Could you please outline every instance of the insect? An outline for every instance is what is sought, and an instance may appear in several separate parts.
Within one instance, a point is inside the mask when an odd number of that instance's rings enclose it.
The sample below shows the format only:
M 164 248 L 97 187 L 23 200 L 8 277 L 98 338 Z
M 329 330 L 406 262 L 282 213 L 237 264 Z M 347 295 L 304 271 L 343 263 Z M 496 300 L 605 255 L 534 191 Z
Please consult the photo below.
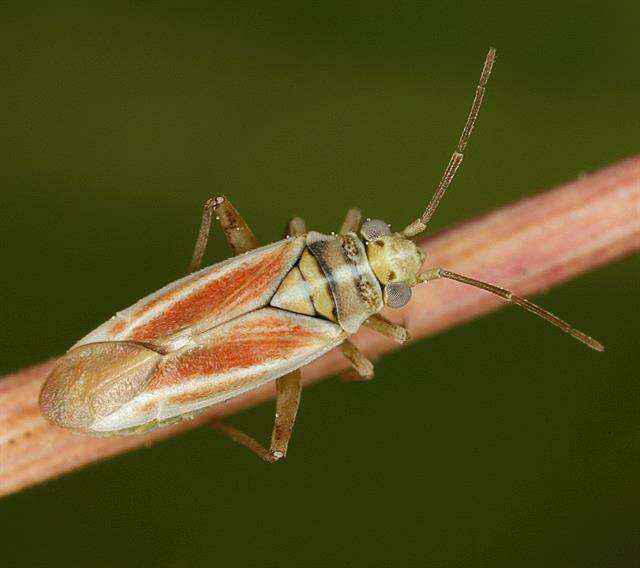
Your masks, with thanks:
M 411 239 L 424 231 L 462 161 L 465 149 L 475 124 L 495 58 L 495 49 L 487 54 L 468 117 L 457 146 L 431 200 L 420 217 L 395 234 L 383 220 L 363 219 L 359 209 L 349 210 L 338 234 L 328 235 L 306 229 L 302 218 L 291 219 L 284 239 L 261 248 L 244 219 L 224 196 L 206 201 L 189 274 L 121 311 L 75 344 L 58 362 L 40 392 L 40 407 L 47 419 L 60 426 L 95 435 L 140 433 L 190 416 L 272 380 L 276 381 L 276 414 L 268 450 L 248 435 L 222 422 L 214 426 L 271 463 L 285 457 L 302 393 L 300 368 L 338 345 L 360 377 L 372 378 L 373 366 L 348 338 L 363 324 L 402 343 L 409 337 L 406 330 L 379 315 L 382 307 L 398 308 L 409 302 L 412 286 L 442 277 L 486 290 L 544 319 L 595 350 L 602 351 L 603 345 L 535 304 L 500 287 L 439 268 L 423 269 L 424 253 Z M 214 215 L 218 221 L 235 256 L 223 262 L 200 269 Z

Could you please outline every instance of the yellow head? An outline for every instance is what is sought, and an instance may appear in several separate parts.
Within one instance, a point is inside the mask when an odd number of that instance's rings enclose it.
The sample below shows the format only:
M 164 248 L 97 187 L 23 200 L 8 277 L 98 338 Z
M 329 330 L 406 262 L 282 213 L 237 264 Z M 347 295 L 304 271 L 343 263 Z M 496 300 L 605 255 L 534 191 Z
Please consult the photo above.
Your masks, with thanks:
M 366 244 L 368 260 L 371 267 L 377 278 L 383 287 L 385 304 L 391 307 L 401 307 L 409 301 L 411 295 L 410 288 L 418 283 L 418 275 L 425 259 L 423 251 L 411 241 L 398 233 L 391 233 L 389 226 L 382 220 L 367 220 L 360 229 L 360 233 Z

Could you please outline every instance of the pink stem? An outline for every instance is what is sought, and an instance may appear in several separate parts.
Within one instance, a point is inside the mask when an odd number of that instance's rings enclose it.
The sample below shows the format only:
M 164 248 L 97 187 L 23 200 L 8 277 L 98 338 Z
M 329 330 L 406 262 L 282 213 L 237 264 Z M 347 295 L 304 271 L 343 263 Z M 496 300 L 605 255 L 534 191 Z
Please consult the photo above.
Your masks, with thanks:
M 640 249 L 640 155 L 560 187 L 499 209 L 423 240 L 421 244 L 428 254 L 427 266 L 440 266 L 512 289 L 519 294 L 533 294 Z M 76 434 L 49 424 L 40 414 L 37 403 L 40 387 L 55 363 L 55 358 L 0 378 L 0 495 L 11 493 L 117 454 L 147 445 L 200 425 L 214 417 L 224 417 L 273 397 L 273 384 L 245 394 L 194 419 L 141 436 L 96 438 Z M 408 307 L 386 315 L 405 324 L 414 338 L 422 338 L 472 319 L 504 305 L 501 300 L 482 291 L 450 281 L 434 281 L 414 289 L 414 296 Z M 305 383 L 315 382 L 345 368 L 346 360 L 334 350 L 304 369 Z M 356 341 L 372 359 L 400 346 L 368 329 L 362 329 L 356 336 Z

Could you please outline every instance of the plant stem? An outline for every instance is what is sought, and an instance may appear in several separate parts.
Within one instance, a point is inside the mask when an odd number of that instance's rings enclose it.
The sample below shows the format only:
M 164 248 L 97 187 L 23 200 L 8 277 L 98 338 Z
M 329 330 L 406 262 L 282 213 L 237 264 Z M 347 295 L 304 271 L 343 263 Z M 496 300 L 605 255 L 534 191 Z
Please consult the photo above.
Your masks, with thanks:
M 640 249 L 640 155 L 555 189 L 515 203 L 422 240 L 421 244 L 428 254 L 427 266 L 439 266 L 512 289 L 519 294 L 534 294 Z M 74 433 L 51 425 L 41 415 L 38 408 L 38 395 L 41 385 L 55 363 L 55 358 L 0 378 L 0 495 L 11 493 L 85 466 L 93 462 L 167 438 L 216 418 L 227 416 L 271 398 L 275 392 L 273 382 L 214 408 L 195 419 L 138 436 L 94 438 Z M 481 290 L 448 281 L 435 281 L 415 288 L 412 301 L 404 308 L 385 315 L 407 326 L 413 338 L 422 338 L 472 319 L 505 304 L 501 300 Z M 312 383 L 346 368 L 346 359 L 335 350 L 303 369 L 305 383 Z M 362 328 L 355 337 L 356 342 L 369 357 L 374 358 L 400 346 L 369 329 Z

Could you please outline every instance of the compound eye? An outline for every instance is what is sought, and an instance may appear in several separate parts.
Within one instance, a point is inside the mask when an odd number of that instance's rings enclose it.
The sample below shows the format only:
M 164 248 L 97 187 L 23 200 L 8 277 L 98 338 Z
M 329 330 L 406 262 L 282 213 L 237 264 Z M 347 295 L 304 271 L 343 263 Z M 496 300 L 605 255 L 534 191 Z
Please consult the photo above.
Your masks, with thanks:
M 383 296 L 384 303 L 389 307 L 394 308 L 398 308 L 402 307 L 408 303 L 411 297 L 411 288 L 405 284 L 398 282 L 393 282 L 388 284 L 384 287 Z
M 374 219 L 369 219 L 363 223 L 360 232 L 363 238 L 368 241 L 372 241 L 380 237 L 388 235 L 391 233 L 390 229 L 387 223 L 382 220 Z

